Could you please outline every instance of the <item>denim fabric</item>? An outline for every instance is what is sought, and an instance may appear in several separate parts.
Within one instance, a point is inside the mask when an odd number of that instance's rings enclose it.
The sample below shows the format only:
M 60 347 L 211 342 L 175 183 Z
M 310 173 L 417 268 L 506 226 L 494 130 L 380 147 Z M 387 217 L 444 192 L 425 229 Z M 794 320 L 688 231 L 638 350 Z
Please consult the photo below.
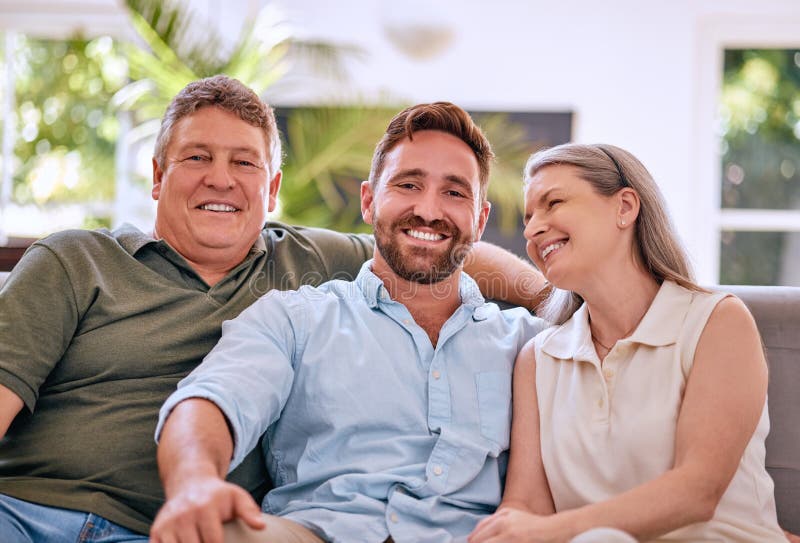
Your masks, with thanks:
M 435 346 L 402 303 L 392 299 L 367 262 L 355 282 L 332 281 L 317 288 L 303 287 L 299 291 L 267 294 L 232 321 L 224 323 L 222 340 L 195 371 L 185 379 L 162 409 L 158 429 L 175 403 L 190 397 L 205 397 L 218 405 L 230 422 L 235 439 L 234 466 L 269 428 L 264 443 L 267 465 L 276 487 L 264 499 L 263 510 L 296 521 L 331 541 L 371 542 L 387 540 L 441 543 L 469 533 L 480 519 L 494 511 L 500 500 L 509 438 L 512 367 L 518 351 L 545 324 L 520 308 L 501 312 L 496 305 L 485 303 L 473 280 L 462 274 L 459 289 L 462 304 L 442 327 Z
M 36 504 L 0 494 L 0 540 L 4 543 L 119 543 L 148 542 L 148 536 L 136 533 L 94 514 Z

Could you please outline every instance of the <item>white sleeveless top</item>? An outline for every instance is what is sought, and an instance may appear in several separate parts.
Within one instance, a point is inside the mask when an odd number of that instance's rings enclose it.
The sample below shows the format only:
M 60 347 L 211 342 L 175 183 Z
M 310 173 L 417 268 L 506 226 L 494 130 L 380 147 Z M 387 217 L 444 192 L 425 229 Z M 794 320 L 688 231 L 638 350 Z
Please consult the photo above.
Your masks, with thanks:
M 543 463 L 557 512 L 605 500 L 657 477 L 673 467 L 677 420 L 688 375 L 692 365 L 697 342 L 712 311 L 725 294 L 692 292 L 666 280 L 634 333 L 616 343 L 601 365 L 592 342 L 585 303 L 564 325 L 546 330 L 535 337 L 536 373 Z M 765 439 L 770 429 L 766 401 L 756 430 L 746 448 L 737 471 L 721 500 L 711 521 L 693 524 L 662 536 L 658 541 L 720 541 L 785 542 L 785 538 L 777 523 L 773 483 L 765 468 Z

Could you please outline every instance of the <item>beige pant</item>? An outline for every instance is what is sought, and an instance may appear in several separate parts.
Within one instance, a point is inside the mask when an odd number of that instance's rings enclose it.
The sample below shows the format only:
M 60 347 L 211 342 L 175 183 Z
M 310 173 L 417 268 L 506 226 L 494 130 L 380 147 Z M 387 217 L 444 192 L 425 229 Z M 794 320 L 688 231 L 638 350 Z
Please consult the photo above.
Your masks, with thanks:
M 224 524 L 224 543 L 325 543 L 319 537 L 303 526 L 293 521 L 272 515 L 262 514 L 266 524 L 266 528 L 262 530 L 253 530 L 240 520 Z
M 611 528 L 595 528 L 582 533 L 570 540 L 570 543 L 636 543 L 636 539 L 623 531 Z

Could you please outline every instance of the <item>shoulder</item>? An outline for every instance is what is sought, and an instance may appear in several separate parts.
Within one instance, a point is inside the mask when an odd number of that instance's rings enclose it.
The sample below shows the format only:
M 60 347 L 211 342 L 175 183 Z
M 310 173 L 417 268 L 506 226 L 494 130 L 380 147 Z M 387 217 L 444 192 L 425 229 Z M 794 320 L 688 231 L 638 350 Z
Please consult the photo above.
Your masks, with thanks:
M 351 279 L 356 276 L 362 263 L 372 256 L 374 242 L 371 235 L 362 234 L 342 233 L 320 228 L 297 227 L 269 221 L 262 232 L 265 242 L 276 253 L 275 260 L 288 269 L 301 269 L 308 273 L 319 273 L 322 280 L 341 278 Z
M 119 243 L 114 237 L 110 231 L 104 229 L 98 230 L 91 230 L 71 229 L 54 233 L 36 241 L 32 246 L 38 246 L 45 247 L 58 254 L 66 254 L 76 251 L 83 253 L 100 246 L 114 246 L 119 247 Z
M 322 228 L 286 225 L 288 224 L 269 220 L 262 231 L 262 235 L 279 243 L 290 243 L 309 248 L 324 249 L 330 246 L 353 245 L 366 245 L 371 248 L 373 243 L 371 235 L 365 234 L 344 233 Z
M 254 311 L 266 311 L 268 315 L 274 308 L 279 307 L 290 313 L 300 311 L 305 311 L 313 307 L 313 314 L 318 314 L 331 306 L 342 304 L 358 298 L 359 291 L 355 282 L 339 280 L 330 280 L 318 286 L 308 285 L 303 285 L 293 290 L 271 290 L 265 294 L 251 306 Z
M 117 240 L 106 230 L 85 230 L 76 229 L 62 231 L 49 235 L 35 242 L 31 245 L 15 268 L 15 271 L 30 270 L 38 270 L 58 268 L 68 271 L 75 271 L 86 270 L 97 267 L 97 263 L 102 260 L 115 261 L 124 250 Z
M 747 307 L 742 300 L 735 296 L 731 295 L 724 295 L 721 299 L 716 302 L 706 324 L 703 336 L 710 335 L 728 337 L 735 339 L 738 334 L 745 334 L 747 335 L 758 334 L 755 320 Z
M 521 307 L 517 307 L 498 311 L 505 321 L 515 326 L 524 326 L 528 332 L 535 334 L 539 333 L 548 327 L 549 323 L 542 319 L 531 314 L 528 309 Z

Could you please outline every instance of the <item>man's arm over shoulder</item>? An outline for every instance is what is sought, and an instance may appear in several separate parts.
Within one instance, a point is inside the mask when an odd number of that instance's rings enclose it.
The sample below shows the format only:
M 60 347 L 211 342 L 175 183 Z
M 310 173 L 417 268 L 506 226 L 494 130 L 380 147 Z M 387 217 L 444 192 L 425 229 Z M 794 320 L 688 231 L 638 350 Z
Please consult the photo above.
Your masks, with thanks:
M 464 269 L 476 282 L 485 297 L 524 307 L 534 311 L 550 292 L 549 285 L 540 272 L 528 262 L 500 247 L 487 242 L 477 242 L 465 261 Z

